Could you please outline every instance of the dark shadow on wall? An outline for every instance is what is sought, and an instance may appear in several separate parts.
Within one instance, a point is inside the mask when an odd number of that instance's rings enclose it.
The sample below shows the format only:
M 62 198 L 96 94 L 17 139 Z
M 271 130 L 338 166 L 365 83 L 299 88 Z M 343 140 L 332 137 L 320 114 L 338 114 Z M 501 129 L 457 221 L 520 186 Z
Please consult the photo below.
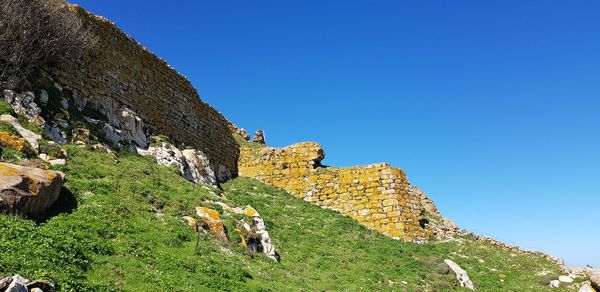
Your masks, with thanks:
M 63 187 L 56 202 L 51 206 L 45 214 L 30 218 L 39 223 L 44 223 L 53 217 L 65 213 L 70 214 L 77 208 L 78 204 L 76 199 L 72 192 L 68 188 Z

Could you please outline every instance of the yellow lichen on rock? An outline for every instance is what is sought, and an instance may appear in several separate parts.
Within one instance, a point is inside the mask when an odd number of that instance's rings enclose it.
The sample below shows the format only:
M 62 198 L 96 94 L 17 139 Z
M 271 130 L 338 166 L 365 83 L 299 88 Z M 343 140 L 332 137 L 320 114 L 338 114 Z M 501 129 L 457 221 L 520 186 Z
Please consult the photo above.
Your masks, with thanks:
M 11 134 L 7 132 L 0 132 L 0 146 L 8 148 L 14 150 L 18 151 L 22 151 L 26 148 L 25 147 L 26 144 L 24 139 Z

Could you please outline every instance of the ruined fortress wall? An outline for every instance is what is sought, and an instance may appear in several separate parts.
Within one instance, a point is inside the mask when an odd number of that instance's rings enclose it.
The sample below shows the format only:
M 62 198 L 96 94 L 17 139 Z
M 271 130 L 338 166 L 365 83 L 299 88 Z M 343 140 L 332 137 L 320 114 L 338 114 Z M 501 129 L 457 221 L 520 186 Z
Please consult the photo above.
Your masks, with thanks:
M 139 43 L 119 29 L 115 24 L 101 17 L 96 16 L 77 6 L 71 6 L 99 38 L 99 42 L 96 48 L 86 53 L 78 60 L 68 60 L 59 64 L 57 69 L 51 71 L 52 79 L 64 87 L 74 91 L 81 97 L 91 100 L 109 97 L 135 111 L 149 127 L 152 133 L 166 135 L 178 142 L 193 146 L 208 155 L 214 165 L 224 165 L 233 176 L 237 173 L 237 161 L 239 154 L 239 146 L 235 141 L 229 129 L 230 124 L 223 115 L 206 103 L 200 100 L 198 93 L 188 80 L 151 52 L 143 47 Z
M 323 149 L 316 142 L 301 143 L 279 149 L 267 147 L 261 148 L 252 148 L 242 147 L 239 166 L 239 175 L 256 178 L 268 184 L 285 189 L 294 195 L 317 205 L 337 210 L 349 216 L 364 225 L 391 237 L 408 241 L 424 241 L 436 235 L 425 223 L 433 217 L 441 217 L 432 202 L 421 192 L 409 184 L 403 171 L 386 164 L 376 164 L 360 167 L 343 168 L 319 167 L 321 161 L 324 157 Z

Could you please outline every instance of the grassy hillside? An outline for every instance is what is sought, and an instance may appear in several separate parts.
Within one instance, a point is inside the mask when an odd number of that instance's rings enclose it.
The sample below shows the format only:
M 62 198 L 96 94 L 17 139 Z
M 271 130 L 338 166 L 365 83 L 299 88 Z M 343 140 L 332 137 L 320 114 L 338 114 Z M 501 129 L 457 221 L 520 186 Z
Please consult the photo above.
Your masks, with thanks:
M 176 170 L 158 166 L 151 159 L 121 152 L 117 157 L 70 145 L 66 147 L 70 158 L 68 165 L 56 168 L 66 173 L 67 181 L 51 217 L 34 221 L 0 215 L 0 274 L 9 275 L 17 273 L 29 278 L 44 278 L 56 283 L 61 290 L 93 291 L 194 291 L 217 290 L 246 291 L 330 291 L 335 290 L 358 291 L 433 291 L 460 290 L 454 276 L 442 262 L 444 258 L 451 258 L 464 268 L 481 291 L 550 291 L 539 283 L 547 276 L 535 276 L 540 271 L 558 274 L 559 267 L 540 257 L 518 254 L 468 238 L 450 242 L 418 245 L 392 240 L 367 229 L 339 213 L 314 206 L 296 198 L 283 191 L 246 178 L 239 178 L 225 184 L 222 191 L 212 187 L 192 184 L 181 178 Z M 282 263 L 276 263 L 261 254 L 252 259 L 246 256 L 235 240 L 231 218 L 226 218 L 232 243 L 221 245 L 210 239 L 200 241 L 199 248 L 195 249 L 197 237 L 181 217 L 193 214 L 195 206 L 206 205 L 205 200 L 219 200 L 231 205 L 251 205 L 260 212 L 282 259 Z

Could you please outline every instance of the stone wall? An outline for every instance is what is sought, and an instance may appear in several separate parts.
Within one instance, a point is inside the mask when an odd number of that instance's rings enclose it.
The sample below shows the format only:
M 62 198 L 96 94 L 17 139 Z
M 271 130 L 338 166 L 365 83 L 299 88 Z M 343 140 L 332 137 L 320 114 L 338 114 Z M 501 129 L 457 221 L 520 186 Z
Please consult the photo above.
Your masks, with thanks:
M 279 149 L 268 147 L 242 147 L 238 167 L 240 176 L 252 177 L 274 186 L 283 188 L 298 197 L 320 206 L 337 210 L 353 218 L 362 224 L 393 238 L 417 242 L 441 236 L 441 231 L 434 223 L 445 222 L 432 202 L 419 189 L 409 184 L 404 172 L 387 164 L 375 164 L 366 166 L 345 168 L 321 167 L 320 163 L 324 156 L 324 151 L 318 143 L 306 142 Z
M 188 80 L 151 52 L 121 30 L 113 23 L 101 17 L 96 16 L 77 6 L 69 7 L 78 14 L 99 38 L 99 43 L 94 49 L 84 53 L 80 60 L 65 60 L 49 71 L 51 79 L 62 87 L 71 90 L 74 94 L 91 102 L 111 99 L 134 111 L 138 116 L 142 118 L 150 133 L 166 135 L 178 143 L 184 143 L 202 151 L 208 155 L 215 169 L 226 167 L 231 176 L 235 176 L 237 172 L 237 161 L 239 154 L 239 147 L 228 128 L 230 124 L 223 115 L 206 103 L 200 100 L 198 93 Z

